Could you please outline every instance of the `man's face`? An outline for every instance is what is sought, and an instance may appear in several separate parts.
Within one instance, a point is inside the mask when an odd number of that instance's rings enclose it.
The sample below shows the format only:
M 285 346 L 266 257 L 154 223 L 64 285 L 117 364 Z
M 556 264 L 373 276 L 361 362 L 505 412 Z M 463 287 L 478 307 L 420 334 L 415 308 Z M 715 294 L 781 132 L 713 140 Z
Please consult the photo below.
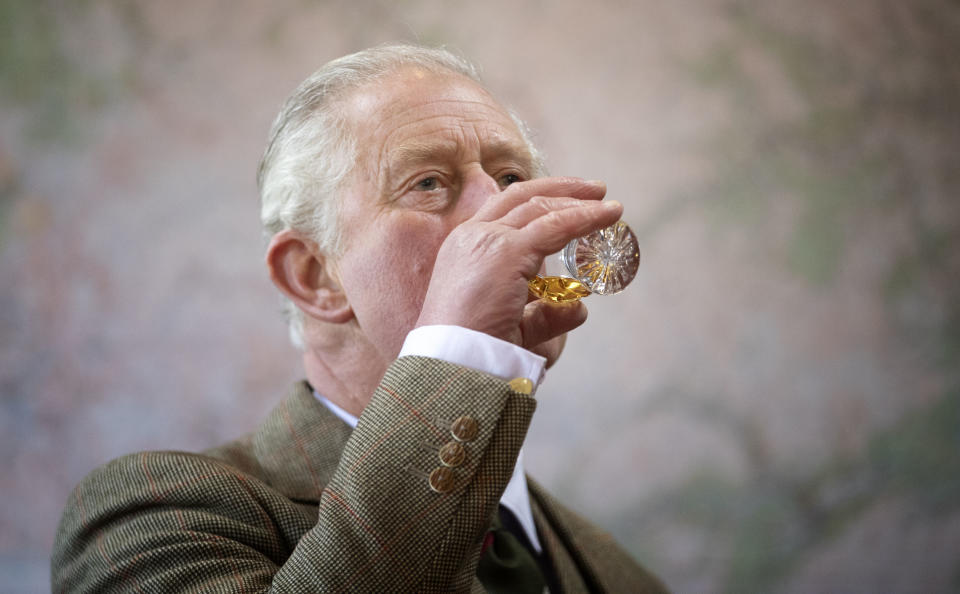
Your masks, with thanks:
M 341 217 L 343 248 L 333 264 L 362 333 L 388 361 L 395 358 L 407 333 L 414 327 L 420 313 L 438 249 L 451 230 L 476 212 L 487 199 L 515 181 L 529 180 L 534 175 L 532 157 L 512 117 L 484 89 L 466 77 L 453 74 L 437 74 L 411 67 L 359 89 L 346 100 L 344 109 L 358 140 L 358 161 L 341 194 Z

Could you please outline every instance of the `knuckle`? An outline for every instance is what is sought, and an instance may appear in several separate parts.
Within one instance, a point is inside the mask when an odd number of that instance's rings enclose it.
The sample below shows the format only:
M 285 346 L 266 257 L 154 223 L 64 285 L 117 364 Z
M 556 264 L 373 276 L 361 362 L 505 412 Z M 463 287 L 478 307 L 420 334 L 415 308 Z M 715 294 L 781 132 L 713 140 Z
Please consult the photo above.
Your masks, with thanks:
M 503 234 L 494 232 L 489 230 L 479 235 L 473 242 L 470 250 L 474 255 L 485 256 L 504 250 L 507 242 Z
M 583 184 L 583 180 L 579 178 L 571 176 L 561 176 L 556 179 L 561 183 L 567 185 L 576 185 L 578 186 Z
M 550 226 L 554 226 L 559 225 L 565 220 L 567 215 L 564 211 L 560 210 L 551 210 L 542 216 L 542 222 Z
M 560 183 L 565 190 L 570 191 L 574 191 L 582 189 L 587 185 L 583 179 L 575 177 L 566 176 L 559 178 Z
M 544 212 L 552 210 L 553 205 L 551 199 L 545 196 L 539 195 L 531 197 L 527 204 L 539 209 Z
M 544 215 L 582 204 L 582 201 L 575 198 L 567 197 L 559 197 L 538 195 L 531 198 L 528 203 L 539 211 L 541 215 Z

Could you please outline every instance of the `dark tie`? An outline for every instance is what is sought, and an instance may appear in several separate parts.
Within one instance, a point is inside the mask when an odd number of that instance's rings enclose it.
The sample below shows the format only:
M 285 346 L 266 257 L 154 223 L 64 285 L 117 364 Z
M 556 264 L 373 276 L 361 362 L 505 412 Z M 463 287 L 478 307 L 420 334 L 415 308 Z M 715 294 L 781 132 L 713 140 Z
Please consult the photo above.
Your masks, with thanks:
M 495 594 L 508 593 L 519 593 L 542 594 L 546 585 L 543 573 L 527 538 L 515 517 L 507 508 L 500 506 L 492 526 L 485 539 L 483 552 L 477 568 L 477 577 L 487 591 Z

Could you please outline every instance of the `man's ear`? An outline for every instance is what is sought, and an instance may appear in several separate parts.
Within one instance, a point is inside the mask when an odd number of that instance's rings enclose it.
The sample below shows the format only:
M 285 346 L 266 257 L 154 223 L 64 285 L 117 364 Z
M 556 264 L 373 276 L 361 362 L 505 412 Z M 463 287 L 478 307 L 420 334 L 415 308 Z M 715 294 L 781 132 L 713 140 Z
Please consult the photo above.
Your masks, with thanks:
M 306 238 L 305 234 L 289 229 L 277 233 L 270 241 L 266 255 L 266 262 L 272 282 L 298 307 L 308 315 L 322 321 L 333 323 L 343 323 L 353 318 L 353 311 L 335 273 L 331 268 L 329 258 L 318 250 L 316 243 Z

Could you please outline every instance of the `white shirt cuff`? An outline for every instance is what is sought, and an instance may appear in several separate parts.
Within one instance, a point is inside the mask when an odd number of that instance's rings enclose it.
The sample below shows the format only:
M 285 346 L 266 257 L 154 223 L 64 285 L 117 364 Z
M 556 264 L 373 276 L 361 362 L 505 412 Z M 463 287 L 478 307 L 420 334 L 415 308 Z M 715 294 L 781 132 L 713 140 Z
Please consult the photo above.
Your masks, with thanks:
M 416 328 L 408 333 L 399 356 L 424 356 L 443 360 L 490 374 L 505 380 L 521 377 L 529 378 L 537 386 L 543 378 L 546 359 L 514 344 L 471 329 L 449 325 L 431 325 Z

